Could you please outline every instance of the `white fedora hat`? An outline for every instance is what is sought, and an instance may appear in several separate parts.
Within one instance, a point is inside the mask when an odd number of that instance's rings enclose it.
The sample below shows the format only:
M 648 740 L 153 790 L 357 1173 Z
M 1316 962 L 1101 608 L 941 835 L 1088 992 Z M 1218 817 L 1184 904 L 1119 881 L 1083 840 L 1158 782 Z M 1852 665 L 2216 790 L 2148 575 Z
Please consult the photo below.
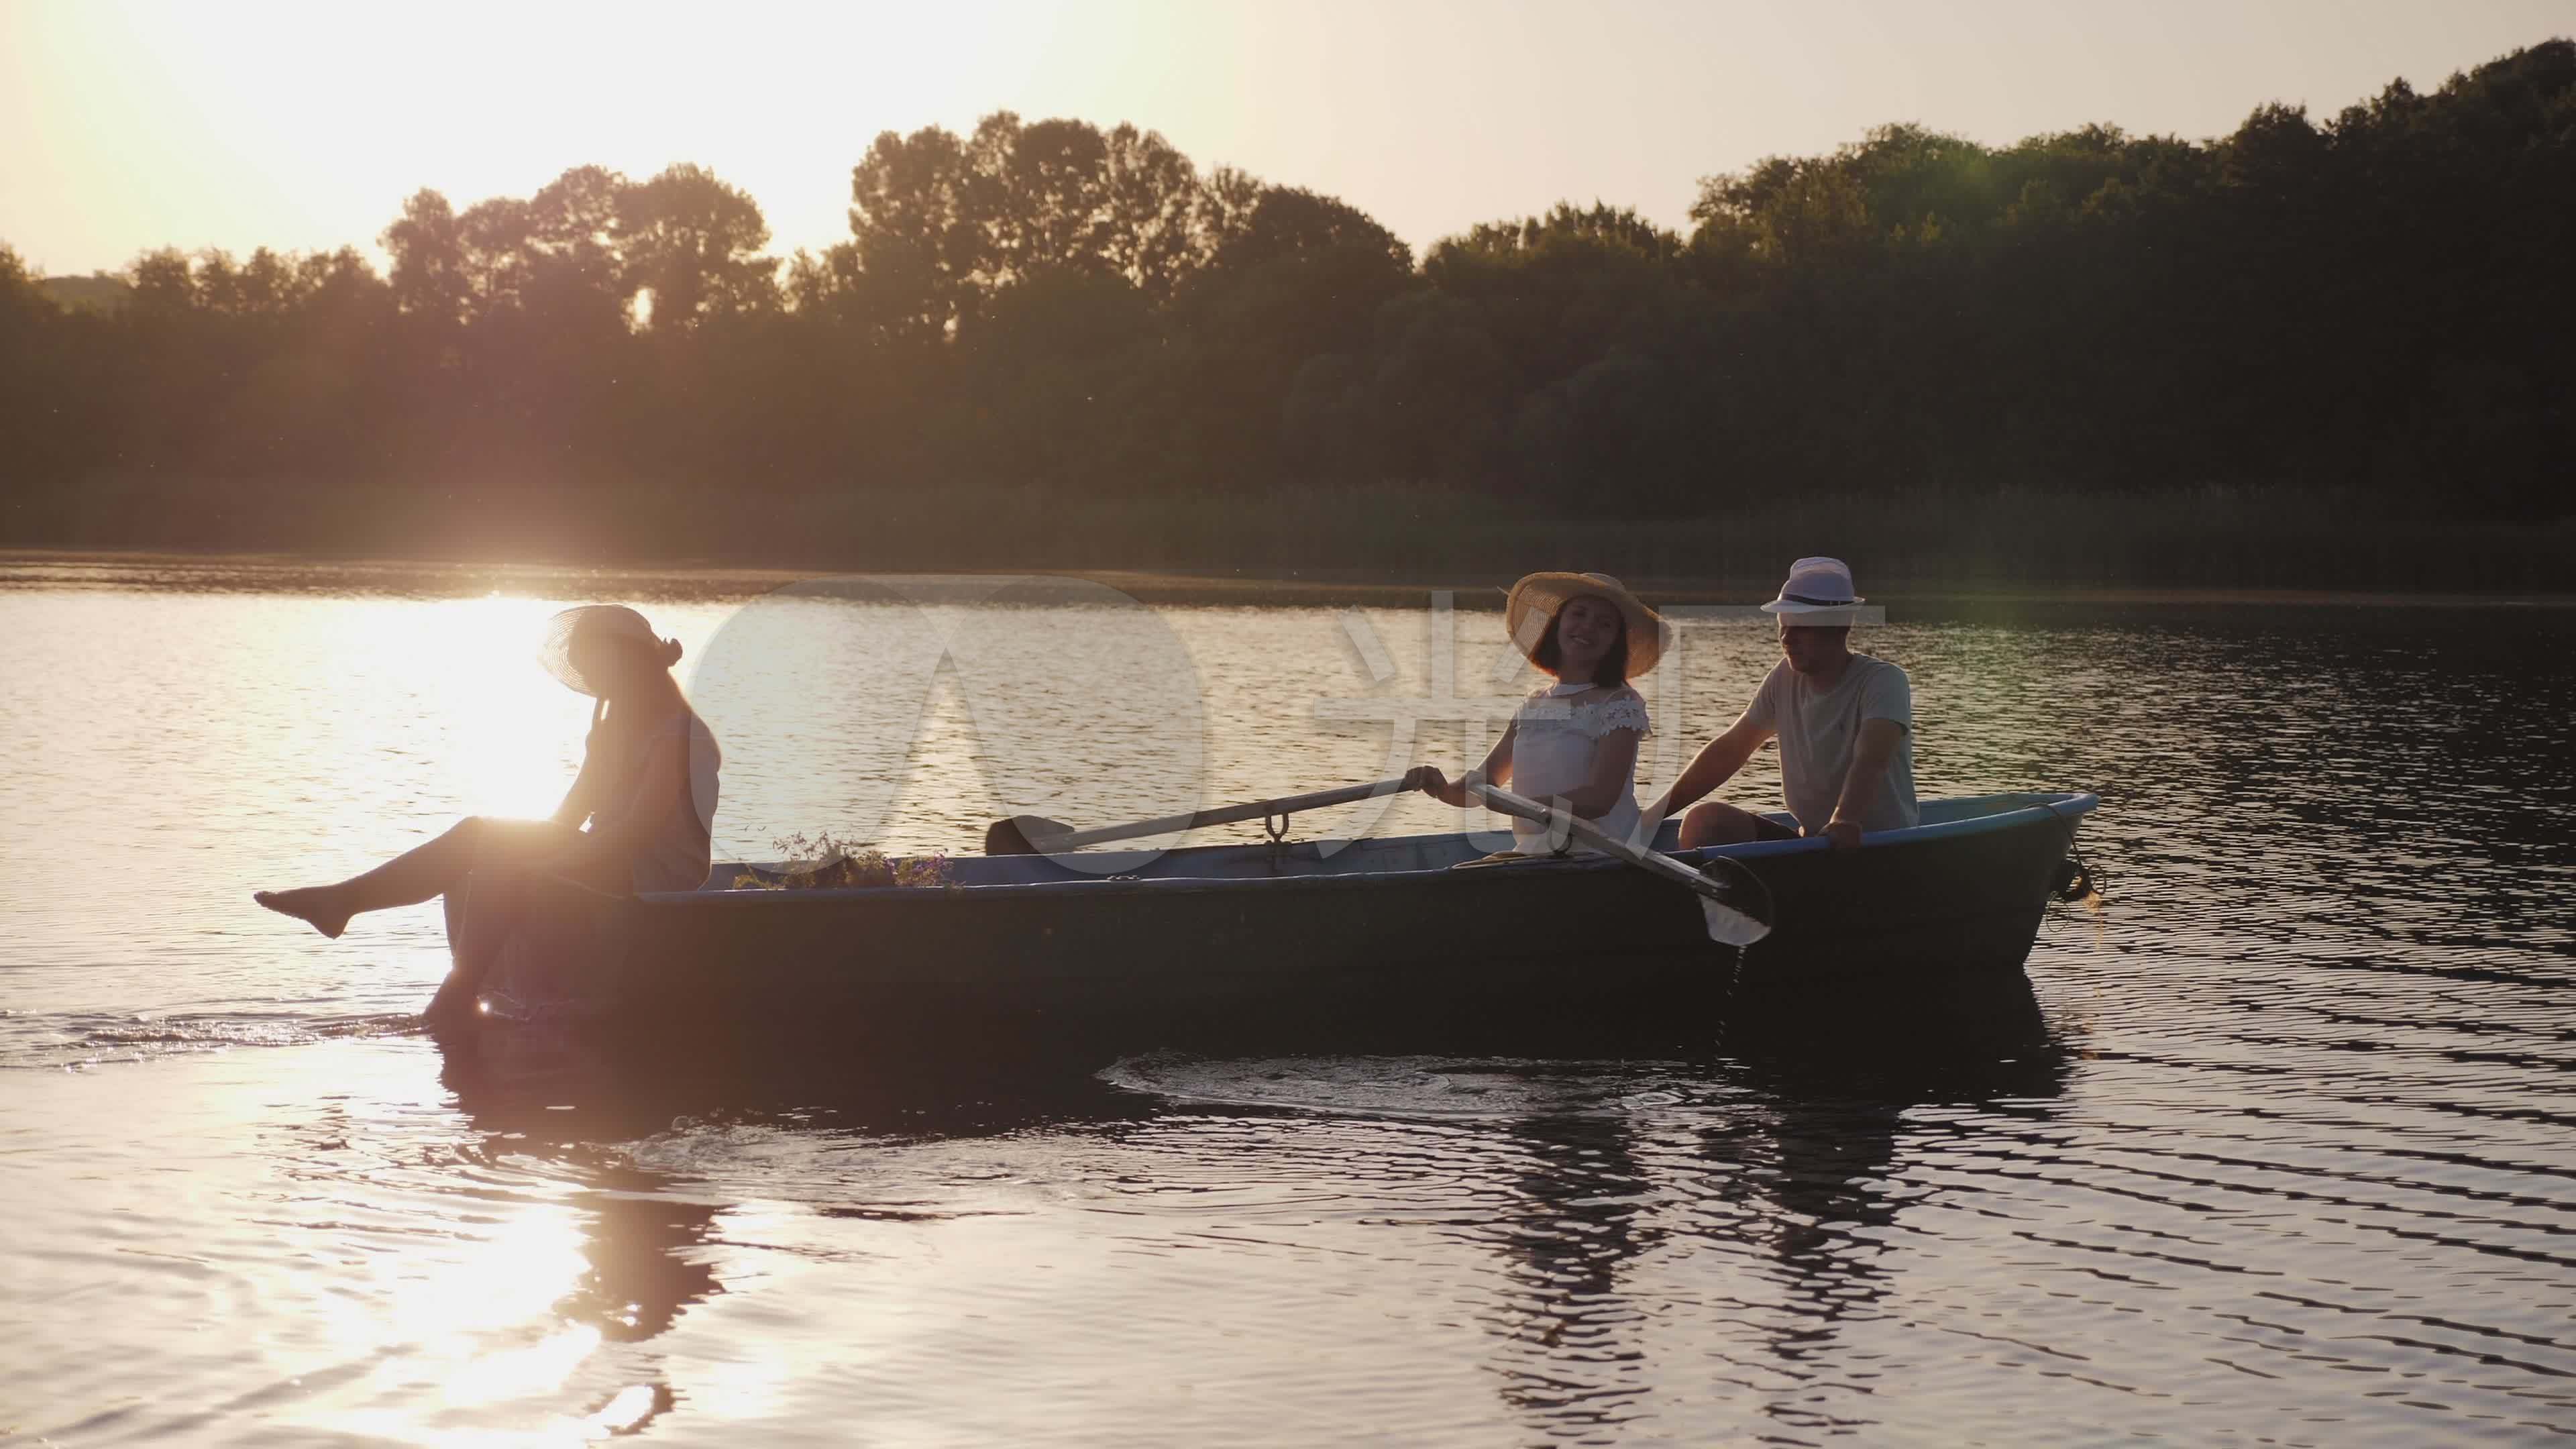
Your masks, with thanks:
M 1796 560 L 1776 598 L 1759 606 L 1762 611 L 1777 615 L 1798 616 L 1802 622 L 1820 624 L 1852 622 L 1851 614 L 1864 600 L 1857 594 L 1849 567 L 1838 558 L 1810 557 Z M 1843 616 L 1832 620 L 1805 618 L 1819 613 Z

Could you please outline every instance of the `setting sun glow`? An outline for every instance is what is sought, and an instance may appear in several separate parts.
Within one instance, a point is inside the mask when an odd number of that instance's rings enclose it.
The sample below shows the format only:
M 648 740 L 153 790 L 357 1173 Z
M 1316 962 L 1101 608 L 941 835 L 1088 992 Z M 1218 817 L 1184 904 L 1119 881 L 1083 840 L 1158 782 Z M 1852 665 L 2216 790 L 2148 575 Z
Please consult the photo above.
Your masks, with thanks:
M 678 161 L 704 164 L 760 201 L 780 255 L 845 240 L 850 168 L 882 130 L 965 129 L 997 109 L 1157 129 L 1193 158 L 1345 197 L 1419 248 L 1478 222 L 1598 197 L 1680 226 L 1699 176 L 1853 141 L 1874 124 L 1913 120 L 1995 143 L 2115 117 L 2134 130 L 2219 135 L 2267 99 L 2336 108 L 2404 73 L 2422 87 L 2564 22 L 2556 3 L 2384 8 L 2363 24 L 2348 7 L 2309 3 L 2243 7 L 2210 0 L 2127 10 L 1871 3 L 1809 11 L 1754 5 L 1614 4 L 1577 11 L 1512 3 L 1291 7 L 1128 0 L 1074 7 L 1010 0 L 965 7 L 871 4 L 762 7 L 452 5 L 429 9 L 280 2 L 249 7 L 21 0 L 0 13 L 0 238 L 53 275 L 117 268 L 150 247 L 305 250 L 370 245 L 413 190 L 434 186 L 457 203 L 528 194 L 569 167 L 596 163 L 640 178 Z

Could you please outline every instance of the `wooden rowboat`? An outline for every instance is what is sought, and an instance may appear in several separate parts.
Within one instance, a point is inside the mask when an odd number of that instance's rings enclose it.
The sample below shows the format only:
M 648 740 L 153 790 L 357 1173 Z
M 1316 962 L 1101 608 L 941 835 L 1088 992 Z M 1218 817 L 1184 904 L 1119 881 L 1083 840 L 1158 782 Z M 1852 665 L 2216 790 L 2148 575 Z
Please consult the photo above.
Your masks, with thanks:
M 947 885 L 793 890 L 732 887 L 746 867 L 720 865 L 700 891 L 576 898 L 518 932 L 486 986 L 471 1030 L 486 1041 L 610 1041 L 667 1052 L 1015 1053 L 1060 1047 L 1094 1053 L 1162 1049 L 1444 1050 L 1467 1044 L 1700 1051 L 1724 1025 L 1758 1017 L 1836 1020 L 1870 1004 L 1902 1031 L 1982 1019 L 1999 988 L 2029 1000 L 2022 968 L 2050 901 L 2071 887 L 2076 822 L 2099 803 L 2090 793 L 1992 795 L 1924 802 L 1918 827 L 1871 835 L 1854 851 L 1813 839 L 1762 842 L 1677 854 L 1686 864 L 1724 855 L 1751 872 L 1772 896 L 1773 932 L 1742 952 L 1712 945 L 1691 892 L 1614 859 L 1583 855 L 1464 869 L 1483 852 L 1463 834 L 1200 847 L 1170 851 L 1104 877 L 1039 854 L 953 858 Z

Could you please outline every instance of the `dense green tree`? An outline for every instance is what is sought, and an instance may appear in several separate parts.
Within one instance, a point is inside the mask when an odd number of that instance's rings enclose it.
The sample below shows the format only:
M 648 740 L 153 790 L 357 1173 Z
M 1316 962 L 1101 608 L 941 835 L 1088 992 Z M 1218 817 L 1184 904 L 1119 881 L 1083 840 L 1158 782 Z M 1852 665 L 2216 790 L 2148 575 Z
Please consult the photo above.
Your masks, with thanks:
M 392 260 L 391 282 L 398 308 L 428 326 L 452 327 L 464 321 L 475 291 L 463 228 L 446 197 L 426 187 L 406 200 L 402 214 L 379 238 Z
M 1168 300 L 1184 276 L 1203 260 L 1204 246 L 1199 230 L 1206 201 L 1193 164 L 1158 134 L 1123 123 L 1105 134 L 1102 260 L 1154 301 Z
M 2576 409 L 2576 44 L 2551 40 L 2418 91 L 2400 82 L 2331 116 L 2271 104 L 2203 143 L 2094 125 L 1997 146 L 1899 124 L 1822 155 L 1772 158 L 1702 181 L 1686 237 L 1602 201 L 1474 226 L 1422 255 L 1344 200 L 1193 162 L 1151 130 L 994 113 L 963 136 L 938 128 L 877 136 L 852 167 L 849 239 L 778 263 L 752 198 L 701 167 L 675 166 L 639 183 L 594 165 L 462 209 L 423 189 L 384 230 L 386 276 L 355 253 L 146 253 L 72 309 L 0 247 L 0 531 L 30 541 L 694 551 L 726 544 L 865 554 L 889 539 L 975 561 L 979 535 L 916 539 L 954 489 L 998 490 L 1037 516 L 1099 502 L 1160 527 L 1378 484 L 1497 500 L 1509 508 L 1647 520 L 1713 513 L 1754 489 L 1846 498 L 2229 488 L 2328 491 L 2387 514 L 2565 517 Z
M 1215 268 L 1241 270 L 1275 261 L 1311 258 L 1345 248 L 1367 253 L 1394 270 L 1409 269 L 1413 261 L 1409 247 L 1361 211 L 1333 198 L 1301 188 L 1272 186 L 1262 189 L 1238 229 L 1221 244 L 1210 264 Z
M 473 205 L 457 217 L 456 229 L 461 250 L 461 265 L 476 316 L 487 316 L 499 310 L 517 308 L 524 304 L 533 240 L 529 203 L 513 198 L 494 198 Z
M 650 326 L 658 333 L 695 327 L 709 318 L 769 310 L 779 303 L 776 259 L 758 253 L 770 238 L 766 222 L 753 198 L 701 167 L 682 164 L 617 191 L 613 236 L 622 261 L 624 285 L 649 299 Z
M 142 254 L 132 266 L 130 278 L 134 312 L 147 318 L 186 315 L 199 305 L 195 272 L 186 256 L 174 249 L 165 248 Z
M 904 334 L 943 336 L 966 316 L 990 275 L 986 188 L 970 167 L 964 143 L 944 128 L 929 127 L 905 137 L 890 131 L 879 135 L 852 172 L 851 226 L 854 236 L 850 270 L 901 279 L 900 294 L 912 300 L 896 309 L 891 295 L 880 297 L 885 321 Z
M 1124 124 L 1106 132 L 1086 122 L 1062 119 L 1025 123 L 1010 112 L 987 116 L 965 141 L 936 127 L 908 136 L 881 134 L 852 175 L 854 249 L 842 262 L 842 273 L 873 272 L 916 301 L 898 314 L 918 319 L 916 328 L 944 333 L 968 318 L 979 300 L 1040 271 L 1095 272 L 1120 276 L 1155 300 L 1166 299 L 1211 249 L 1200 230 L 1214 212 L 1191 162 L 1157 134 Z M 1238 180 L 1227 172 L 1228 196 Z

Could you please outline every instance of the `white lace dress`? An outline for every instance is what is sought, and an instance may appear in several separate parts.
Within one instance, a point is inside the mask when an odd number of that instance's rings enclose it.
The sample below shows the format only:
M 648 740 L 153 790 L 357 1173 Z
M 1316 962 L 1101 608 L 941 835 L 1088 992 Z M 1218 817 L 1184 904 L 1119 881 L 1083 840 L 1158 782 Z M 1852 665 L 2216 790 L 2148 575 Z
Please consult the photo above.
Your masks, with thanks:
M 1592 686 L 1562 684 L 1535 691 L 1516 712 L 1510 788 L 1516 793 L 1544 803 L 1583 787 L 1591 778 L 1595 752 L 1607 732 L 1624 729 L 1651 734 L 1648 711 L 1641 695 L 1627 686 L 1577 702 Z M 1616 804 L 1593 822 L 1614 838 L 1634 835 L 1641 815 L 1632 779 L 1624 783 Z M 1526 855 L 1550 853 L 1544 830 L 1536 823 L 1514 819 L 1515 850 Z

